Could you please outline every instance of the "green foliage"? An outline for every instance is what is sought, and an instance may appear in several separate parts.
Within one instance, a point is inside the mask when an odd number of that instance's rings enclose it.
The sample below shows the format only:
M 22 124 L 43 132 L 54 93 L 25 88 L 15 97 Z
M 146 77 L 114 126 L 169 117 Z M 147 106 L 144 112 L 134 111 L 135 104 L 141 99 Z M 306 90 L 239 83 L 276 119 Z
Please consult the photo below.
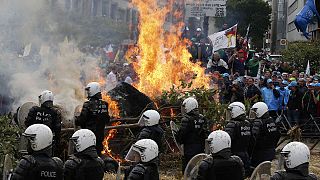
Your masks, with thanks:
M 1 116 L 0 119 L 0 160 L 1 178 L 2 176 L 2 172 L 3 168 L 4 158 L 6 154 L 10 154 L 13 157 L 18 158 L 19 156 L 18 152 L 19 134 L 20 134 L 19 130 L 17 126 L 10 124 L 11 120 L 9 117 L 5 116 Z
M 271 7 L 267 3 L 262 0 L 227 0 L 227 14 L 225 18 L 219 18 L 216 23 L 217 27 L 222 27 L 223 23 L 227 23 L 230 26 L 238 23 L 238 32 L 243 36 L 245 36 L 247 29 L 248 25 L 251 25 L 249 36 L 252 37 L 252 42 L 256 47 L 261 48 L 262 46 L 262 41 L 264 34 L 268 28 L 270 24 Z
M 310 61 L 311 71 L 320 72 L 320 41 L 309 42 L 309 41 L 305 42 L 299 41 L 301 42 L 297 42 L 289 43 L 288 48 L 282 51 L 282 57 L 284 61 L 290 62 L 295 65 L 297 69 L 304 72 L 307 65 L 308 60 Z
M 199 106 L 199 110 L 209 121 L 209 125 L 219 124 L 224 125 L 225 113 L 226 105 L 221 104 L 214 98 L 218 91 L 213 89 L 207 89 L 203 87 L 189 90 L 184 90 L 186 89 L 190 89 L 192 86 L 192 82 L 188 83 L 181 81 L 181 83 L 178 87 L 173 86 L 169 91 L 163 91 L 162 95 L 157 98 L 157 101 L 161 103 L 162 105 L 167 106 L 180 106 L 182 102 L 182 100 L 188 97 L 193 96 L 198 100 Z

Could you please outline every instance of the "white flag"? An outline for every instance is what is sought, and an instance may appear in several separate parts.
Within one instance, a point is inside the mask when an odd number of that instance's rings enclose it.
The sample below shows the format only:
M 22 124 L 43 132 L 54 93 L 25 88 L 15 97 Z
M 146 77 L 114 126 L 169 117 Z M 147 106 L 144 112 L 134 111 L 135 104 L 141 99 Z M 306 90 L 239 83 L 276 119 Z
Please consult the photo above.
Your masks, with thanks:
M 232 48 L 236 47 L 236 38 L 237 28 L 237 24 L 226 30 L 218 32 L 208 36 L 208 37 L 211 41 L 213 46 L 213 50 L 216 51 L 220 49 L 228 48 Z
M 308 61 L 305 74 L 309 76 L 310 76 L 310 66 L 309 59 Z

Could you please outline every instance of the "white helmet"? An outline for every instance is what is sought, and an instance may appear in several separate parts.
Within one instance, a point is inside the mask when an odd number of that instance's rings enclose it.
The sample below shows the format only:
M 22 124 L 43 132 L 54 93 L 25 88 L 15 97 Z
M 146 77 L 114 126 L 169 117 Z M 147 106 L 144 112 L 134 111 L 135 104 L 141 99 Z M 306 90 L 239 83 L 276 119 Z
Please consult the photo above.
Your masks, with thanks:
M 139 125 L 142 126 L 152 126 L 158 124 L 160 119 L 160 114 L 155 110 L 148 110 L 144 112 L 140 118 L 138 122 Z
M 263 102 L 258 102 L 256 103 L 251 107 L 249 117 L 251 119 L 260 118 L 269 110 L 267 104 L 266 104 Z
M 52 145 L 53 138 L 53 134 L 50 128 L 47 126 L 43 124 L 33 124 L 26 129 L 22 135 L 27 138 L 31 145 L 31 149 L 34 151 L 39 151 L 44 149 Z
M 198 104 L 197 100 L 193 97 L 189 97 L 183 101 L 182 106 L 182 111 L 186 113 L 188 113 L 193 110 L 197 108 L 198 108 Z
M 48 101 L 52 101 L 53 103 L 54 97 L 54 96 L 52 92 L 48 90 L 46 90 L 42 92 L 39 97 L 39 103 L 40 105 Z
M 100 92 L 101 92 L 100 84 L 97 82 L 92 82 L 88 84 L 85 89 L 87 93 L 87 96 L 90 97 L 94 96 L 95 95 Z
M 131 146 L 131 147 L 125 158 L 126 160 L 136 162 L 140 162 L 138 161 L 144 162 L 148 162 L 152 160 L 158 156 L 158 146 L 156 142 L 150 139 L 141 139 Z
M 81 152 L 89 147 L 97 145 L 96 144 L 96 137 L 94 133 L 91 130 L 87 129 L 80 129 L 74 133 L 70 139 L 74 142 L 76 151 L 79 152 Z
M 217 153 L 222 150 L 227 148 L 231 148 L 231 139 L 228 133 L 224 131 L 220 130 L 216 130 L 216 131 L 211 132 L 206 141 L 209 143 L 210 151 L 212 154 Z
M 281 155 L 285 156 L 285 167 L 289 169 L 295 168 L 296 167 L 302 164 L 307 163 L 309 162 L 310 158 L 310 151 L 308 147 L 303 143 L 299 142 L 290 142 L 292 143 L 288 143 L 283 149 L 282 148 Z
M 236 118 L 241 115 L 245 114 L 246 110 L 245 112 L 245 105 L 243 103 L 239 102 L 235 102 L 231 103 L 228 107 L 228 111 L 230 114 L 231 118 Z

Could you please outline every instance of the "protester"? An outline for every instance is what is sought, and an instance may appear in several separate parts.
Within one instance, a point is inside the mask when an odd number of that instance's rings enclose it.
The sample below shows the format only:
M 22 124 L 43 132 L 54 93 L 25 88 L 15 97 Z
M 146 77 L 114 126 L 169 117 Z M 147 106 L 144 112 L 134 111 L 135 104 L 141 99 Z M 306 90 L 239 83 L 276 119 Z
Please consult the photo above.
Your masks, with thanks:
M 260 101 L 261 97 L 261 93 L 257 86 L 254 83 L 254 79 L 251 77 L 249 77 L 247 81 L 248 83 L 248 84 L 245 89 L 245 99 L 249 101 L 250 105 L 252 105 L 257 102 Z
M 298 86 L 296 81 L 292 81 L 289 85 L 288 87 L 290 90 L 289 98 L 287 106 L 288 106 L 288 119 L 292 126 L 293 125 L 300 123 L 300 113 L 302 110 L 302 100 L 303 94 L 299 91 L 298 90 Z
M 264 101 L 267 105 L 269 110 L 269 115 L 274 118 L 278 117 L 277 116 L 277 113 L 279 105 L 279 100 L 280 94 L 278 90 L 275 87 L 272 80 L 270 79 L 268 79 L 267 82 L 267 87 L 263 87 L 261 90 L 261 93 Z
M 290 90 L 286 87 L 288 86 L 288 82 L 284 80 L 283 80 L 280 85 L 280 87 L 277 87 L 277 89 L 280 95 L 279 100 L 279 111 L 281 112 L 280 115 L 281 113 L 288 114 L 286 113 L 287 111 L 287 105 L 289 100 Z
M 98 155 L 96 149 L 96 137 L 94 133 L 90 130 L 86 129 L 80 129 L 74 133 L 70 139 L 74 145 L 76 152 L 68 158 L 64 165 L 64 180 L 88 180 L 86 179 L 95 180 L 102 180 L 104 176 L 104 163 L 102 159 Z
M 244 91 L 242 87 L 240 86 L 240 82 L 238 80 L 234 80 L 233 82 L 232 80 L 232 85 L 228 87 L 227 94 L 225 95 L 226 101 L 231 103 L 234 102 L 244 102 Z
M 304 94 L 302 98 L 302 106 L 303 112 L 307 113 L 305 114 L 311 114 L 309 115 L 316 116 L 317 114 L 317 105 L 318 101 L 317 97 L 319 96 L 318 92 L 315 89 L 315 84 L 311 83 L 310 85 L 309 83 L 308 89 Z
M 81 112 L 80 116 L 76 118 L 75 123 L 78 127 L 79 126 L 84 129 L 88 129 L 94 132 L 97 141 L 96 146 L 97 151 L 98 155 L 101 155 L 101 150 L 102 152 L 103 148 L 102 142 L 104 138 L 104 128 L 107 123 L 109 123 L 110 119 L 108 112 L 108 103 L 102 100 L 101 90 L 100 87 L 99 83 L 95 82 L 92 82 L 87 85 L 85 89 L 87 94 L 88 101 L 84 102 Z
M 207 70 L 208 68 L 210 72 L 218 71 L 220 74 L 227 73 L 228 67 L 227 63 L 222 59 L 220 57 L 219 53 L 214 53 L 212 59 L 209 59 L 207 66 Z
M 53 134 L 51 130 L 48 126 L 41 124 L 33 124 L 26 129 L 22 135 L 28 141 L 28 145 L 27 149 L 28 151 L 28 155 L 23 156 L 14 171 L 12 175 L 11 180 L 40 180 L 44 179 L 63 180 L 63 164 L 62 160 L 57 157 L 52 157 L 52 148 Z
M 241 58 L 243 58 L 239 56 L 239 52 L 237 51 L 235 51 L 233 55 L 229 58 L 228 62 L 228 66 L 230 67 L 231 74 L 236 74 L 234 73 L 238 72 L 240 76 L 244 76 L 245 75 L 245 71 L 244 62 L 241 62 Z
M 208 137 L 207 141 L 209 144 L 210 151 L 210 155 L 207 159 L 202 160 L 199 166 L 198 174 L 196 180 L 209 180 L 213 179 L 218 180 L 244 180 L 244 173 L 245 173 L 242 160 L 237 156 L 232 156 L 231 149 L 231 139 L 228 133 L 224 131 L 218 130 L 212 132 Z

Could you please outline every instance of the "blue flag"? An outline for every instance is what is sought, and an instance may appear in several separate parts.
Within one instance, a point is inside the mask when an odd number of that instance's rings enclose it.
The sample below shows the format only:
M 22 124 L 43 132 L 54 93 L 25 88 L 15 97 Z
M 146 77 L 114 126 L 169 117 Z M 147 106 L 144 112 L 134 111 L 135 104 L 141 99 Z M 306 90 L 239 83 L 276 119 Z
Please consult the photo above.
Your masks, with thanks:
M 314 0 L 307 0 L 306 4 L 305 5 L 302 10 L 298 13 L 294 22 L 296 27 L 298 31 L 299 32 L 303 32 L 303 34 L 307 39 L 311 38 L 308 36 L 310 36 L 308 32 L 306 32 L 306 31 L 308 24 L 312 23 L 312 20 L 315 14 L 320 22 L 320 16 L 317 10 L 315 5 Z

